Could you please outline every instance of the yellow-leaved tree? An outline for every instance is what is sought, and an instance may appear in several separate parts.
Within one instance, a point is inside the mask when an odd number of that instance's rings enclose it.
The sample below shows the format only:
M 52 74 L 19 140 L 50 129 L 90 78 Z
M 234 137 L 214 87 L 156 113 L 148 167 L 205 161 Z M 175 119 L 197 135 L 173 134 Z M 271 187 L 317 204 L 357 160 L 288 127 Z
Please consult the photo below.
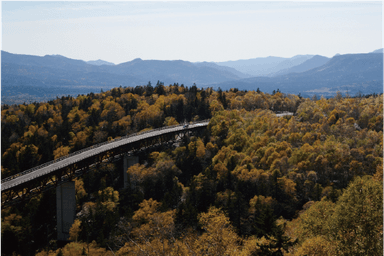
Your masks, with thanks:
M 54 159 L 57 159 L 63 156 L 65 156 L 69 154 L 70 148 L 71 147 L 65 146 L 60 146 L 59 148 L 55 149 L 53 153 L 54 157 Z
M 239 244 L 241 240 L 234 230 L 230 223 L 229 218 L 225 215 L 223 211 L 219 209 L 214 207 L 210 207 L 207 213 L 201 213 L 199 217 L 199 222 L 205 232 L 198 238 L 196 242 L 193 246 L 196 253 L 196 255 L 236 255 L 240 252 L 240 248 Z
M 115 255 L 172 255 L 175 249 L 171 244 L 175 242 L 174 233 L 174 218 L 175 210 L 163 212 L 158 211 L 161 205 L 162 204 L 150 198 L 149 200 L 145 200 L 139 205 L 140 209 L 135 212 L 132 218 L 134 227 L 131 234 L 127 234 L 129 239 L 121 249 Z

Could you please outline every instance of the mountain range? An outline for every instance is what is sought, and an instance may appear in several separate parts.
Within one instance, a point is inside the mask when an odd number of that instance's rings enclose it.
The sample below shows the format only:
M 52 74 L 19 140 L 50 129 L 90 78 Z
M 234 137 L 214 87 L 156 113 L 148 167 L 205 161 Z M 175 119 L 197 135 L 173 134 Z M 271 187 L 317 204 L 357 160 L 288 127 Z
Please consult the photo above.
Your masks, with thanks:
M 129 86 L 134 87 L 140 85 L 146 85 L 149 81 L 155 85 L 159 80 L 165 84 L 179 83 L 190 87 L 194 82 L 199 86 L 203 86 L 249 77 L 233 69 L 226 67 L 220 67 L 214 64 L 195 64 L 190 62 L 179 60 L 172 61 L 146 60 L 137 59 L 116 65 L 112 63 L 107 64 L 102 61 L 91 62 L 91 64 L 81 60 L 76 60 L 57 55 L 36 56 L 28 55 L 14 54 L 2 51 L 1 58 L 1 64 L 2 103 L 12 104 L 13 103 L 22 103 L 25 101 L 40 101 L 57 97 L 55 96 L 86 94 L 92 92 L 98 92 L 120 86 Z
M 330 60 L 329 59 L 329 58 L 322 56 L 318 55 L 314 55 L 316 56 L 313 56 L 309 59 L 301 63 L 302 64 L 295 65 L 291 67 L 283 69 L 280 69 L 276 72 L 268 74 L 267 76 L 271 77 L 288 74 L 291 73 L 299 73 L 304 72 L 309 70 L 323 65 Z
M 383 92 L 383 53 L 375 54 L 353 54 L 339 55 L 335 56 L 322 65 L 303 72 L 292 73 L 271 77 L 258 77 L 248 78 L 230 82 L 226 82 L 215 85 L 224 90 L 232 88 L 237 88 L 245 90 L 257 90 L 258 87 L 261 91 L 269 92 L 278 89 L 285 93 L 291 93 L 295 94 L 300 93 L 304 96 L 311 96 L 315 94 L 326 96 L 326 97 L 335 95 L 337 91 L 344 93 L 348 93 L 353 96 L 358 93 L 367 94 Z M 300 65 L 293 69 L 302 70 Z
M 1 69 L 2 103 L 10 104 L 34 101 L 42 101 L 66 95 L 75 95 L 106 90 L 120 86 L 132 86 L 145 85 L 150 81 L 153 85 L 159 80 L 166 85 L 176 83 L 188 86 L 195 84 L 199 87 L 209 87 L 226 89 L 233 88 L 252 90 L 259 88 L 267 93 L 279 88 L 281 92 L 300 94 L 307 96 L 315 94 L 327 96 L 331 96 L 338 90 L 343 91 L 369 93 L 382 93 L 383 75 L 383 59 L 382 48 L 369 54 L 357 54 L 337 55 L 332 58 L 316 55 L 298 55 L 291 58 L 272 57 L 223 62 L 201 62 L 195 63 L 179 60 L 168 61 L 136 59 L 116 65 L 102 60 L 91 61 L 75 60 L 59 55 L 53 55 L 39 56 L 16 54 L 1 51 Z
M 241 72 L 253 77 L 262 76 L 267 76 L 277 72 L 283 69 L 288 69 L 297 65 L 299 65 L 313 57 L 313 55 L 297 55 L 291 58 L 274 57 L 272 56 L 264 58 L 257 58 L 245 60 L 232 61 L 222 62 L 217 62 L 218 65 L 220 65 L 234 68 Z

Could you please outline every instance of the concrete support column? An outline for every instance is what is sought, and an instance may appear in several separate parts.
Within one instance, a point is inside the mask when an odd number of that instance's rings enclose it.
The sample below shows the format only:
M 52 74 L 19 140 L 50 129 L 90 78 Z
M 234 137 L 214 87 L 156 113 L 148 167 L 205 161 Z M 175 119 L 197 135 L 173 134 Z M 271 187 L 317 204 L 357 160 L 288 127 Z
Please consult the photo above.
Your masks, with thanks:
M 56 193 L 57 215 L 57 234 L 58 232 L 57 240 L 65 241 L 69 239 L 69 231 L 74 221 L 76 210 L 75 184 L 73 180 L 72 182 L 67 182 L 60 185 L 56 188 Z
M 123 163 L 124 179 L 124 188 L 127 188 L 128 184 L 128 178 L 127 169 L 132 166 L 138 163 L 139 163 L 139 157 L 137 156 L 132 156 L 124 155 Z

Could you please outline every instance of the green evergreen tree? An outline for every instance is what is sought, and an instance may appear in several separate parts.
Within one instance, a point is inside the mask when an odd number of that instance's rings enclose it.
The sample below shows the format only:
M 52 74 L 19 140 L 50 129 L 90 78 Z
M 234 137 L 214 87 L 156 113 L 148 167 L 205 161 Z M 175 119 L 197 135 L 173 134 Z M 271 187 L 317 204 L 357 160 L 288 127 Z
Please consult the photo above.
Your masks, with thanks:
M 283 250 L 287 252 L 288 252 L 288 249 L 298 243 L 297 239 L 293 241 L 292 241 L 290 237 L 284 235 L 286 225 L 285 223 L 280 225 L 275 226 L 273 230 L 272 235 L 267 235 L 267 237 L 270 241 L 267 245 L 263 244 L 259 244 L 261 252 L 261 255 L 272 256 L 283 256 Z

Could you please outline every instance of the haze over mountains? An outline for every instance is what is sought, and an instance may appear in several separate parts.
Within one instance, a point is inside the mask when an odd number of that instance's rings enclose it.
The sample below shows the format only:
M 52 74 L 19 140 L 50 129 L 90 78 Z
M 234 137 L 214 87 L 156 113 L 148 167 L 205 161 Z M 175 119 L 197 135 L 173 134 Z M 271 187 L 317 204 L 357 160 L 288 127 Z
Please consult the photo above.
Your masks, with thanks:
M 117 65 L 92 65 L 81 60 L 75 60 L 56 55 L 48 55 L 43 57 L 26 55 L 20 55 L 2 52 L 2 103 L 6 103 L 39 100 L 43 100 L 63 95 L 71 95 L 86 94 L 92 92 L 100 92 L 101 89 L 106 90 L 114 87 L 123 86 L 129 86 L 146 85 L 150 81 L 154 84 L 160 81 L 166 84 L 180 83 L 190 87 L 194 82 L 199 86 L 203 86 L 242 78 L 247 76 L 239 76 L 227 70 L 229 68 L 215 68 L 203 65 L 197 65 L 190 62 L 178 60 L 174 61 L 145 60 L 137 59 Z
M 313 55 L 297 55 L 291 58 L 273 57 L 272 56 L 264 58 L 257 58 L 244 60 L 221 62 L 216 63 L 219 65 L 231 67 L 236 69 L 243 73 L 248 74 L 253 77 L 260 76 L 265 76 L 270 75 L 279 71 L 283 69 L 287 69 L 303 63 L 313 57 Z
M 295 94 L 300 93 L 304 96 L 310 96 L 314 94 L 327 96 L 331 96 L 335 95 L 337 91 L 344 93 L 348 92 L 352 96 L 358 93 L 367 94 L 383 92 L 383 54 L 348 54 L 344 55 L 338 55 L 333 57 L 323 65 L 311 69 L 303 72 L 293 73 L 272 77 L 258 77 L 243 79 L 231 82 L 226 82 L 218 84 L 223 90 L 235 87 L 250 90 L 254 90 L 258 88 L 262 91 L 267 91 L 273 89 L 278 89 L 285 93 L 291 93 Z
M 304 96 L 310 96 L 314 94 L 332 96 L 339 90 L 343 92 L 347 91 L 352 95 L 358 92 L 365 94 L 370 93 L 383 93 L 383 59 L 382 48 L 369 54 L 351 54 L 334 56 L 330 59 L 326 57 L 317 55 L 298 55 L 291 58 L 272 57 L 213 63 L 215 62 L 203 62 L 195 63 L 179 60 L 169 61 L 137 59 L 116 65 L 103 60 L 91 61 L 74 60 L 60 55 L 47 55 L 43 57 L 28 55 L 14 54 L 3 51 L 1 56 L 2 68 L 2 103 L 8 104 L 47 100 L 65 95 L 71 95 L 86 94 L 92 92 L 98 92 L 120 86 L 131 86 L 146 85 L 150 81 L 154 87 L 159 80 L 166 85 L 176 83 L 188 86 L 195 84 L 199 87 L 209 87 L 227 89 L 234 88 L 250 90 L 259 89 L 269 93 L 277 89 L 285 93 L 300 93 Z
M 98 66 L 105 65 L 110 65 L 112 66 L 116 64 L 109 62 L 105 61 L 98 59 L 100 60 L 88 61 L 86 62 L 89 64 Z
M 309 59 L 305 61 L 300 64 L 284 69 L 280 69 L 276 72 L 268 74 L 267 76 L 271 76 L 270 77 L 288 74 L 291 73 L 300 73 L 323 65 L 330 60 L 329 59 L 329 58 L 322 56 L 318 55 L 314 55 L 316 56 L 313 56 Z

